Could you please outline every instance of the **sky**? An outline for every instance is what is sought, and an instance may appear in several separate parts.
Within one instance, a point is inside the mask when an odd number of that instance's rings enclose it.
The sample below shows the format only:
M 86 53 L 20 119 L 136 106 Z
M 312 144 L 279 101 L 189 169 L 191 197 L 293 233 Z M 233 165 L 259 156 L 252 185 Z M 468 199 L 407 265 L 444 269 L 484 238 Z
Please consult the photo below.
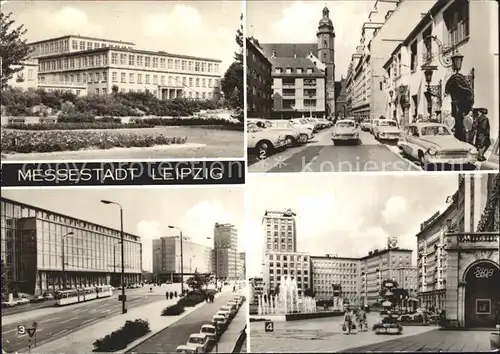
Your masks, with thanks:
M 183 236 L 191 238 L 196 243 L 212 246 L 213 242 L 206 237 L 213 237 L 213 227 L 216 222 L 223 223 L 229 222 L 235 225 L 240 233 L 244 224 L 244 191 L 242 186 L 236 187 L 172 187 L 158 188 L 96 188 L 42 189 L 10 190 L 2 189 L 2 197 L 9 198 L 56 212 L 113 228 L 120 229 L 119 210 L 117 206 L 99 203 L 102 199 L 115 201 L 123 205 L 124 215 L 124 231 L 141 237 L 143 246 L 143 269 L 152 270 L 152 240 L 164 236 L 174 236 L 178 235 L 179 230 L 167 228 L 170 224 L 183 230 Z M 244 250 L 244 240 L 240 235 L 240 250 Z
M 13 13 L 13 18 L 18 24 L 23 24 L 28 31 L 26 36 L 29 42 L 41 40 L 70 34 L 133 42 L 138 49 L 168 52 L 223 60 L 221 67 L 221 77 L 233 61 L 234 53 L 237 49 L 235 34 L 241 23 L 240 18 L 243 6 L 241 1 L 68 1 L 2 1 L 2 13 Z
M 247 182 L 247 194 L 253 196 L 247 203 L 247 213 L 244 236 L 247 253 L 247 271 L 249 277 L 261 275 L 264 234 L 262 218 L 266 210 L 282 210 L 290 208 L 297 213 L 297 251 L 319 256 L 330 254 L 347 257 L 364 257 L 370 250 L 386 248 L 388 236 L 399 237 L 399 248 L 416 249 L 416 235 L 420 229 L 420 224 L 431 217 L 437 211 L 443 211 L 447 207 L 446 198 L 454 194 L 458 186 L 458 176 L 454 174 L 424 175 L 419 174 L 399 176 L 394 175 L 350 174 L 325 175 L 321 174 L 281 174 L 262 177 L 252 175 Z M 416 251 L 413 256 L 415 262 Z
M 359 43 L 362 25 L 366 21 L 375 1 L 352 0 L 340 1 L 258 1 L 247 1 L 247 35 L 255 37 L 262 43 L 317 43 L 316 33 L 319 21 L 322 17 L 322 10 L 326 4 L 330 11 L 330 17 L 333 22 L 336 36 L 335 41 L 335 53 L 336 77 L 346 76 L 349 62 Z

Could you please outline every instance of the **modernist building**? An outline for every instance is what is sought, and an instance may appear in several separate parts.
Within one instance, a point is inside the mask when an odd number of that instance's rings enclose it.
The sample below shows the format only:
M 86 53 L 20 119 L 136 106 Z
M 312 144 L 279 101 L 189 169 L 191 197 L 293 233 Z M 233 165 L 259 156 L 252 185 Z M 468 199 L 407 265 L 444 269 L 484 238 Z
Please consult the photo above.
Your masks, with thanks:
M 408 291 L 409 298 L 415 299 L 417 298 L 418 290 L 418 268 L 415 266 L 403 266 L 395 269 L 395 276 L 393 279 L 398 283 L 399 287 L 404 289 Z
M 152 244 L 153 264 L 153 273 L 157 281 L 176 280 L 180 280 L 181 274 L 188 275 L 194 274 L 196 271 L 200 273 L 211 273 L 213 270 L 213 248 L 196 243 L 189 239 L 184 238 L 182 246 L 182 262 L 183 266 L 181 271 L 181 251 L 180 238 L 176 236 L 164 237 L 153 240 Z
M 450 205 L 446 211 L 429 220 L 418 235 L 419 276 L 422 280 L 423 294 L 419 295 L 425 305 L 427 301 L 433 306 L 441 306 L 445 311 L 445 319 L 442 324 L 446 327 L 492 328 L 499 323 L 500 295 L 498 288 L 500 281 L 499 253 L 500 209 L 499 199 L 500 179 L 498 174 L 487 175 L 459 175 L 459 184 L 457 193 L 449 198 Z M 443 284 L 436 290 L 436 285 Z
M 274 211 L 270 210 L 265 212 L 262 222 L 266 239 L 264 250 L 266 251 L 280 252 L 294 252 L 297 250 L 296 227 L 295 214 L 291 209 L 280 211 Z
M 341 296 L 344 300 L 348 300 L 350 304 L 360 305 L 360 259 L 354 258 L 340 257 L 328 255 L 324 256 L 311 256 L 311 269 L 312 287 L 316 294 L 316 299 L 323 300 L 329 300 L 333 298 L 334 294 L 333 290 L 335 285 L 340 285 L 341 291 Z
M 294 252 L 266 252 L 264 260 L 264 273 L 263 277 L 265 286 L 265 293 L 271 293 L 276 292 L 276 290 L 281 285 L 281 281 L 289 277 L 296 280 L 299 294 L 300 296 L 305 290 L 313 288 L 312 287 L 310 265 L 310 257 L 308 253 Z
M 464 129 L 462 121 L 463 116 L 474 107 L 488 108 L 489 113 L 492 138 L 493 143 L 498 136 L 499 127 L 497 98 L 499 93 L 498 62 L 494 56 L 498 51 L 498 3 L 489 1 L 481 2 L 462 0 L 441 0 L 435 2 L 426 14 L 387 58 L 385 66 L 387 79 L 387 88 L 378 95 L 379 102 L 383 102 L 385 106 L 381 110 L 397 119 L 403 125 L 413 122 L 420 116 L 424 118 L 434 114 L 443 121 L 449 114 L 455 118 L 455 133 L 457 137 L 463 136 Z
M 239 252 L 238 255 L 238 279 L 245 280 L 246 278 L 246 253 L 244 252 Z
M 2 292 L 9 293 L 18 292 L 38 295 L 47 292 L 51 293 L 60 289 L 119 283 L 121 268 L 121 252 L 120 231 L 100 225 L 5 198 L 1 198 L 1 244 L 2 274 Z M 125 232 L 124 239 L 125 284 L 140 283 L 142 268 L 142 245 L 139 237 Z
M 116 89 L 121 92 L 143 92 L 148 91 L 161 99 L 170 99 L 181 97 L 196 99 L 218 99 L 220 87 L 220 60 L 174 54 L 161 51 L 148 51 L 136 49 L 134 43 L 70 35 L 36 42 L 30 44 L 33 50 L 32 57 L 38 59 L 38 80 L 40 85 L 51 85 L 70 84 L 86 86 L 89 94 L 107 94 Z
M 229 223 L 223 224 L 216 223 L 214 226 L 214 258 L 216 273 L 219 278 L 234 279 L 239 279 L 239 272 L 238 270 L 240 261 L 238 249 L 238 232 L 235 226 Z
M 271 118 L 272 102 L 272 87 L 273 83 L 272 72 L 272 64 L 266 57 L 258 41 L 253 38 L 247 38 L 246 42 L 247 72 L 247 115 L 251 118 Z
M 264 283 L 264 279 L 261 277 L 254 277 L 249 279 L 250 289 L 250 300 L 253 301 L 256 297 L 264 294 L 265 288 Z
M 376 249 L 368 253 L 368 255 L 360 259 L 360 274 L 361 278 L 360 285 L 360 302 L 365 305 L 372 305 L 379 302 L 382 283 L 387 279 L 396 281 L 401 268 L 410 267 L 412 263 L 411 260 L 412 250 L 398 248 L 396 244 L 392 244 L 388 248 L 381 250 Z
M 270 60 L 273 66 L 273 115 L 277 118 L 287 118 L 307 115 L 316 117 L 331 116 L 335 115 L 335 33 L 333 24 L 329 16 L 329 10 L 325 7 L 318 25 L 317 36 L 317 43 L 267 43 L 261 45 L 266 55 Z

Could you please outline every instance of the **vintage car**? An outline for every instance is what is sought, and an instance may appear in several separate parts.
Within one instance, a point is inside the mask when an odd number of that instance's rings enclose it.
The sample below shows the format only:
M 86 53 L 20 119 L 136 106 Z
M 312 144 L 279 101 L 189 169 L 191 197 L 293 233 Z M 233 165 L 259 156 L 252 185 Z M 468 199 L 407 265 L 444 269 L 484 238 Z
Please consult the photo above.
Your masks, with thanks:
M 373 119 L 370 121 L 369 128 L 369 132 L 373 134 L 375 126 L 378 124 L 379 120 L 380 119 Z
M 186 344 L 187 346 L 197 348 L 198 352 L 201 353 L 205 353 L 209 352 L 210 348 L 210 344 L 211 340 L 207 334 L 203 333 L 194 333 L 196 334 L 191 334 Z
M 471 165 L 475 163 L 477 159 L 477 149 L 471 144 L 458 140 L 452 133 L 446 124 L 427 122 L 425 123 L 417 123 L 408 125 L 405 131 L 401 136 L 399 140 L 398 145 L 404 154 L 419 161 L 424 169 L 430 169 L 438 165 Z
M 351 120 L 338 120 L 333 129 L 332 135 L 331 137 L 334 144 L 337 144 L 341 142 L 353 142 L 358 143 L 360 142 L 359 137 L 359 131 L 355 121 Z
M 288 120 L 266 120 L 262 122 L 266 129 L 273 130 L 279 132 L 285 136 L 288 146 L 295 146 L 302 143 L 306 143 L 309 139 L 308 132 L 310 131 L 308 129 L 293 126 Z
M 197 349 L 199 348 L 189 345 L 180 345 L 176 348 L 176 352 L 179 353 L 187 353 L 185 354 L 192 353 L 202 353 Z
M 379 140 L 396 141 L 399 139 L 401 132 L 397 122 L 393 120 L 379 120 L 377 125 L 373 129 L 373 134 L 375 138 Z
M 314 134 L 315 133 L 317 132 L 316 125 L 313 123 L 308 122 L 305 118 L 300 118 L 298 119 L 291 119 L 290 122 L 295 125 L 300 125 L 303 127 L 312 130 Z
M 201 333 L 207 336 L 212 340 L 214 341 L 217 340 L 218 335 L 217 330 L 215 326 L 208 324 L 202 325 L 200 332 Z
M 370 131 L 370 124 L 371 126 L 370 120 L 363 120 L 360 124 L 360 129 L 363 131 Z
M 486 153 L 487 160 L 481 163 L 479 169 L 480 170 L 498 170 L 499 168 L 499 140 L 500 138 L 497 138 L 490 155 L 488 156 Z
M 254 123 L 247 123 L 247 149 L 252 150 L 257 154 L 259 159 L 265 159 L 275 151 L 286 147 L 286 140 L 284 135 L 278 132 L 259 127 Z

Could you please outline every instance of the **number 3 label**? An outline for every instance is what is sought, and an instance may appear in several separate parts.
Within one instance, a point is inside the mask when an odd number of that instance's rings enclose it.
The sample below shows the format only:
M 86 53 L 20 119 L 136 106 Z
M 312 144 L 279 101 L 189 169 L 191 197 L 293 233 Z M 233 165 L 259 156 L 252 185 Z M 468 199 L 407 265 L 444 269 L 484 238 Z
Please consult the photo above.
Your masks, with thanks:
M 18 335 L 25 335 L 27 333 L 26 328 L 24 325 L 21 325 L 17 327 L 18 333 Z
M 265 332 L 273 332 L 274 330 L 274 326 L 273 322 L 269 321 L 266 321 L 265 324 Z

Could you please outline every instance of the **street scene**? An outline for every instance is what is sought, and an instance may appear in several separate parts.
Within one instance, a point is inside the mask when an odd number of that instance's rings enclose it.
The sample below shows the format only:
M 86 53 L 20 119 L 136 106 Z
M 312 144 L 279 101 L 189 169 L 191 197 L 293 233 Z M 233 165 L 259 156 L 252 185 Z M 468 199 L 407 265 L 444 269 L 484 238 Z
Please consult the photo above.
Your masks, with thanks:
M 244 158 L 242 2 L 217 2 L 195 3 L 186 1 L 137 3 L 127 1 L 104 3 L 80 2 L 6 1 L 2 3 L 1 22 L 3 30 L 1 39 L 8 51 L 2 55 L 1 106 L 1 160 L 22 161 L 112 159 L 135 158 Z M 202 51 L 199 43 L 206 43 Z
M 254 237 L 248 243 L 249 313 L 250 352 L 334 352 L 421 351 L 476 352 L 500 349 L 500 293 L 496 284 L 500 283 L 499 248 L 500 213 L 499 200 L 500 176 L 496 174 L 372 175 L 288 175 L 252 176 L 247 183 L 251 200 L 247 217 L 246 232 Z
M 498 70 L 494 62 L 499 46 L 487 41 L 481 33 L 497 33 L 498 17 L 489 15 L 498 10 L 498 3 L 493 1 L 482 2 L 451 0 L 409 2 L 370 0 L 353 2 L 293 2 L 267 1 L 265 5 L 260 1 L 249 2 L 247 13 L 247 80 L 248 84 L 247 107 L 247 144 L 249 172 L 381 172 L 499 170 L 499 115 L 497 98 L 493 93 L 498 86 Z
M 2 225 L 2 320 L 2 353 L 33 352 L 45 353 L 120 352 L 241 352 L 246 342 L 246 259 L 238 235 L 239 225 L 243 224 L 243 190 L 239 188 L 201 188 L 153 189 L 128 190 L 21 190 L 2 191 L 1 207 Z M 67 213 L 68 200 L 78 201 Z

